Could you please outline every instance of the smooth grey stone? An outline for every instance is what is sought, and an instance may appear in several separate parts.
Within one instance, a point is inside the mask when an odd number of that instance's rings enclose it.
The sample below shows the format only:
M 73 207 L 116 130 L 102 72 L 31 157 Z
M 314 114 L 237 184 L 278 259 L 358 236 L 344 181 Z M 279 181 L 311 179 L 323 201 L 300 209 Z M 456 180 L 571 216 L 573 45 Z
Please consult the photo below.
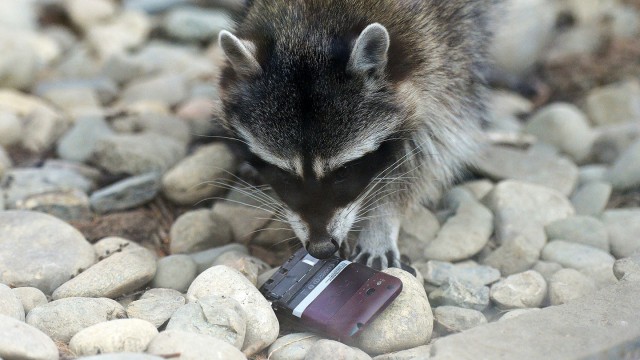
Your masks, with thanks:
M 73 336 L 69 343 L 70 350 L 75 354 L 80 356 L 95 355 L 104 353 L 125 352 L 143 352 L 152 340 L 158 333 L 157 329 L 150 323 L 146 321 L 138 319 L 120 319 L 100 323 L 93 325 L 82 330 Z
M 22 303 L 19 298 L 7 285 L 0 283 L 0 314 L 12 317 L 18 320 L 23 321 L 25 320 L 25 311 Z
M 523 235 L 517 235 L 487 255 L 482 261 L 482 264 L 498 269 L 503 276 L 506 276 L 526 271 L 532 267 L 537 262 L 540 257 L 540 253 L 541 249 L 528 238 Z
M 614 164 L 619 157 L 634 143 L 640 139 L 640 121 L 622 123 L 599 127 L 596 129 L 597 137 L 592 147 L 590 158 L 591 162 L 603 164 Z M 604 175 L 600 180 L 607 179 Z
M 604 165 L 594 164 L 584 165 L 579 168 L 579 184 L 583 185 L 587 184 L 591 182 L 604 182 L 606 178 L 608 171 L 608 167 Z
M 556 240 L 563 240 L 589 246 L 598 248 L 608 252 L 609 250 L 609 236 L 605 225 L 599 220 L 595 218 L 586 216 L 573 216 L 565 219 L 558 220 L 550 224 L 545 227 L 546 233 L 549 241 Z
M 541 310 L 540 308 L 524 308 L 520 309 L 514 309 L 507 312 L 502 316 L 497 320 L 499 321 L 504 321 L 512 319 L 525 314 L 535 312 Z
M 578 169 L 575 164 L 566 158 L 534 151 L 527 152 L 507 147 L 495 146 L 487 146 L 476 166 L 479 173 L 486 176 L 495 181 L 508 180 L 515 180 L 540 185 L 557 191 L 566 196 L 574 190 L 578 177 Z
M 179 330 L 208 335 L 226 342 L 239 349 L 243 348 L 247 325 L 247 317 L 245 312 L 239 303 L 233 299 L 215 295 L 211 295 L 197 300 L 178 308 L 172 316 L 166 328 L 168 330 Z
M 173 289 L 185 293 L 191 283 L 195 278 L 197 274 L 197 263 L 188 255 L 177 254 L 179 255 L 169 255 L 158 260 L 157 265 L 157 270 L 154 278 L 152 281 L 151 286 L 155 288 L 164 288 Z
M 428 209 L 422 206 L 419 206 L 408 213 L 403 220 L 398 238 L 398 244 L 401 254 L 408 256 L 412 262 L 420 261 L 424 259 L 424 247 L 435 238 L 440 228 L 440 224 L 434 214 Z
M 225 219 L 217 215 L 208 209 L 201 209 L 185 213 L 176 219 L 170 230 L 171 241 L 170 250 L 172 254 L 185 253 L 191 253 L 212 248 L 223 246 L 233 241 L 233 236 L 231 228 Z
M 594 281 L 575 269 L 562 269 L 553 275 L 549 283 L 549 298 L 551 305 L 560 305 L 584 296 L 597 290 Z
M 579 270 L 583 268 L 607 264 L 612 265 L 615 260 L 609 253 L 594 247 L 583 245 L 562 240 L 554 240 L 547 244 L 542 251 L 542 260 L 557 262 L 563 266 Z
M 185 205 L 191 205 L 209 198 L 214 198 L 225 193 L 233 183 L 232 179 L 237 166 L 237 160 L 225 144 L 218 143 L 200 147 L 192 154 L 181 161 L 165 174 L 162 180 L 163 192 L 169 199 L 178 204 Z
M 6 197 L 7 206 L 10 208 L 15 208 L 18 202 L 31 196 L 49 192 L 55 192 L 77 190 L 87 193 L 92 189 L 93 185 L 91 181 L 80 174 L 70 170 L 41 168 L 13 168 L 6 173 L 4 178 L 0 184 L 0 188 L 4 190 Z
M 37 328 L 51 338 L 56 341 L 64 343 L 68 343 L 74 335 L 83 329 L 96 324 L 126 317 L 125 309 L 117 302 L 113 300 L 105 298 L 94 298 L 73 297 L 56 300 L 51 302 L 37 307 L 28 313 L 26 320 L 28 324 Z
M 454 279 L 450 279 L 449 281 L 429 294 L 429 299 L 434 306 L 444 306 L 446 305 L 455 306 L 482 311 L 489 305 L 490 300 L 489 296 L 490 290 L 488 286 L 474 286 L 460 282 Z
M 617 279 L 622 280 L 625 276 L 629 275 L 633 275 L 640 276 L 640 252 L 634 256 L 622 259 L 617 260 L 614 264 L 613 269 L 614 274 Z
M 237 243 L 232 243 L 227 245 L 198 252 L 190 254 L 188 255 L 197 263 L 197 273 L 199 274 L 211 267 L 215 259 L 226 252 L 233 251 L 237 251 L 248 254 L 248 249 L 244 245 Z
M 140 353 L 128 353 L 119 353 L 105 354 L 86 357 L 82 357 L 83 360 L 161 360 L 165 359 L 164 357 L 156 356 L 148 354 Z
M 59 286 L 85 269 L 89 268 L 95 261 L 95 255 L 93 249 L 81 233 L 69 225 L 49 215 L 34 212 L 22 211 L 5 211 L 0 213 L 0 264 L 3 264 L 3 270 L 0 274 L 0 282 L 11 284 L 18 287 L 27 286 L 35 287 L 41 290 L 46 294 L 50 294 Z
M 105 213 L 133 208 L 144 204 L 154 199 L 160 190 L 160 175 L 155 172 L 128 178 L 96 191 L 91 195 L 90 200 L 92 209 L 98 213 Z
M 36 288 L 32 287 L 20 287 L 11 289 L 18 298 L 22 304 L 25 313 L 29 314 L 28 313 L 34 308 L 48 303 L 46 296 L 42 291 Z
M 321 360 L 325 359 L 346 360 L 371 360 L 371 357 L 357 347 L 351 347 L 337 341 L 324 339 L 320 339 L 309 350 L 303 360 Z
M 8 316 L 0 314 L 0 357 L 9 360 L 16 359 L 59 360 L 58 348 L 52 340 L 39 330 L 23 322 Z
M 547 284 L 555 273 L 563 268 L 563 266 L 555 262 L 551 262 L 540 260 L 534 265 L 532 269 L 542 275 L 547 282 Z
M 501 309 L 528 308 L 540 307 L 547 293 L 547 284 L 542 275 L 532 270 L 521 273 L 512 275 L 492 285 L 490 295 L 492 301 Z
M 171 106 L 175 106 L 187 97 L 187 86 L 185 77 L 173 74 L 160 74 L 153 76 L 135 80 L 127 84 L 121 92 L 119 103 L 124 105 L 134 103 L 140 101 L 156 101 Z
M 103 180 L 104 174 L 100 170 L 91 166 L 81 163 L 70 161 L 58 159 L 48 159 L 43 164 L 42 168 L 47 169 L 51 169 L 66 170 L 74 172 L 80 174 L 94 183 L 97 183 Z
M 572 203 L 576 211 L 576 215 L 595 216 L 600 216 L 605 209 L 609 201 L 612 190 L 611 184 L 603 182 L 594 181 L 583 185 L 575 192 L 571 198 Z
M 320 336 L 312 333 L 291 333 L 283 336 L 277 339 L 269 348 L 267 352 L 268 354 L 268 358 L 272 360 L 303 360 L 310 349 L 316 342 L 322 339 Z
M 446 283 L 451 279 L 477 286 L 482 286 L 490 284 L 500 279 L 500 273 L 497 269 L 487 266 L 478 265 L 464 266 L 457 264 L 455 265 L 450 263 L 432 260 L 425 263 L 419 263 L 414 265 L 422 274 L 426 281 L 434 285 L 440 286 Z
M 187 293 L 187 297 L 190 302 L 212 295 L 226 296 L 239 302 L 247 317 L 247 327 L 242 351 L 248 356 L 255 354 L 272 344 L 277 338 L 279 330 L 279 324 L 273 309 L 257 288 L 238 271 L 226 266 L 214 266 L 199 275 L 192 283 Z
M 481 251 L 488 242 L 490 237 L 493 232 L 493 216 L 492 212 L 482 205 L 476 202 L 474 198 L 469 198 L 468 200 L 460 203 L 455 214 L 444 223 L 434 240 L 426 244 L 424 251 L 424 257 L 431 260 L 450 261 L 459 261 L 472 257 Z
M 68 0 L 63 3 L 67 14 L 72 22 L 77 26 L 86 31 L 97 22 L 110 20 L 115 16 L 117 9 L 116 4 L 103 0 L 93 0 L 89 1 L 77 0 Z
M 140 245 L 132 241 L 119 237 L 112 236 L 101 239 L 92 245 L 98 259 L 102 260 L 114 254 L 119 252 L 142 248 Z
M 132 302 L 127 306 L 126 311 L 129 318 L 135 318 L 145 320 L 153 324 L 158 328 L 168 321 L 177 310 L 186 303 L 185 297 L 178 291 L 170 289 L 152 289 L 145 292 L 140 299 Z
M 610 169 L 607 179 L 612 185 L 615 190 L 622 191 L 633 189 L 640 186 L 640 140 L 638 140 L 622 153 Z
M 15 113 L 8 111 L 4 110 L 0 110 L 0 147 L 5 146 L 10 146 L 15 144 L 19 142 L 22 135 L 22 130 L 23 126 L 21 121 Z M 2 174 L 0 171 L 0 177 Z
M 182 5 L 188 2 L 185 0 L 124 0 L 123 5 L 124 9 L 143 11 L 150 14 L 154 14 L 161 13 L 174 7 L 178 5 Z
M 435 317 L 434 330 L 439 334 L 444 335 L 461 332 L 483 324 L 487 324 L 487 319 L 480 311 L 452 306 L 441 306 L 434 309 L 434 319 Z
M 270 211 L 243 205 L 225 200 L 226 201 L 216 201 L 212 207 L 212 211 L 226 220 L 231 226 L 234 239 L 237 243 L 245 244 L 249 243 L 255 237 L 258 230 L 264 229 L 271 221 L 274 214 Z
M 71 161 L 83 162 L 89 159 L 94 150 L 97 141 L 114 133 L 106 122 L 102 116 L 83 116 L 78 119 L 70 130 L 66 132 L 64 136 L 58 142 L 56 151 L 60 158 Z
M 38 97 L 46 97 L 47 93 L 53 90 L 68 89 L 75 89 L 85 91 L 94 91 L 98 97 L 102 105 L 106 105 L 116 98 L 118 91 L 118 87 L 116 83 L 107 77 L 96 77 L 95 78 L 60 80 L 46 81 L 38 83 L 33 91 Z
M 4 176 L 5 172 L 11 168 L 13 164 L 12 165 L 12 161 L 2 146 L 1 144 L 0 146 L 0 179 Z
M 191 138 L 190 130 L 187 124 L 182 120 L 172 115 L 158 113 L 151 109 L 147 110 L 143 109 L 139 110 L 135 109 L 136 112 L 122 116 L 111 121 L 111 125 L 113 129 L 120 133 L 139 133 L 143 132 L 150 133 L 154 133 L 175 139 L 179 142 L 187 144 L 190 142 Z
M 16 210 L 22 210 L 46 213 L 65 221 L 84 221 L 88 220 L 93 216 L 89 204 L 89 198 L 85 193 L 79 190 L 68 190 L 66 191 L 57 191 L 31 195 L 23 199 L 18 201 L 15 205 Z
M 171 138 L 151 133 L 143 133 L 141 134 L 122 134 L 105 137 L 98 141 L 92 155 L 92 162 L 112 174 L 123 174 L 138 175 L 156 171 L 161 173 L 166 171 L 184 157 L 186 152 L 185 145 Z
M 616 278 L 613 270 L 615 263 L 613 264 L 603 264 L 595 266 L 587 267 L 583 268 L 579 270 L 582 274 L 586 276 L 594 282 L 597 289 L 601 289 L 617 283 L 618 279 Z
M 605 211 L 601 218 L 609 232 L 611 248 L 611 253 L 618 258 L 622 258 L 631 256 L 635 253 L 640 250 L 640 208 L 629 208 L 627 209 L 614 209 Z
M 382 271 L 400 279 L 403 285 L 402 291 L 398 296 L 382 313 L 363 328 L 356 340 L 356 346 L 369 354 L 380 354 L 392 352 L 427 344 L 431 338 L 434 318 L 427 295 L 423 286 L 423 282 L 404 270 L 394 268 L 390 268 Z M 313 348 L 307 353 L 307 358 L 312 354 Z
M 115 253 L 92 266 L 74 278 L 68 281 L 56 289 L 52 295 L 54 299 L 69 297 L 101 297 L 116 298 L 139 289 L 153 279 L 156 269 L 156 260 L 153 254 L 144 248 L 139 248 Z
M 233 22 L 227 13 L 219 10 L 190 7 L 185 6 L 170 10 L 166 16 L 162 25 L 164 30 L 172 37 L 184 41 L 204 41 L 213 40 L 221 30 L 230 28 Z
M 594 139 L 594 135 L 586 117 L 579 108 L 574 105 L 566 103 L 554 103 L 544 107 L 535 114 L 529 119 L 525 128 L 525 132 L 537 137 L 539 141 L 549 144 L 568 155 L 574 160 L 579 162 L 585 159 L 589 154 Z
M 245 254 L 242 252 L 230 251 L 220 255 L 220 256 L 215 259 L 213 266 L 220 265 L 225 265 L 235 269 L 242 273 L 252 284 L 257 285 L 258 275 L 271 269 L 271 267 L 266 263 L 258 258 Z
M 634 79 L 628 81 L 624 81 L 591 90 L 586 99 L 586 107 L 590 118 L 597 126 L 615 124 L 636 121 L 640 121 L 640 83 Z
M 425 345 L 417 347 L 411 349 L 394 352 L 386 354 L 379 355 L 372 358 L 375 360 L 414 360 L 427 355 L 430 354 L 431 345 Z
M 168 330 L 162 332 L 153 339 L 149 345 L 146 351 L 151 354 L 162 356 L 168 354 L 180 354 L 180 360 L 199 360 L 203 359 L 214 360 L 247 360 L 246 356 L 236 348 L 222 340 L 210 336 L 177 330 Z

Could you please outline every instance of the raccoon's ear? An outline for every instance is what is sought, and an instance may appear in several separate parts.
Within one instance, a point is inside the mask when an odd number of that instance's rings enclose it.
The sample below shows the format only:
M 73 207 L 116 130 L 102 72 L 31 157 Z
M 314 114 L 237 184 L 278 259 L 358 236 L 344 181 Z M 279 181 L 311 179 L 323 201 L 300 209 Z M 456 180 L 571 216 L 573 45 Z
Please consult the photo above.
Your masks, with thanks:
M 219 43 L 222 49 L 236 73 L 241 77 L 249 77 L 260 74 L 262 70 L 255 57 L 255 46 L 252 42 L 241 40 L 226 30 L 222 30 L 219 35 Z
M 387 55 L 390 42 L 390 38 L 387 29 L 382 25 L 378 23 L 374 23 L 367 26 L 358 37 L 352 50 L 348 64 L 348 69 L 354 73 L 367 74 L 373 74 L 383 70 L 387 63 Z

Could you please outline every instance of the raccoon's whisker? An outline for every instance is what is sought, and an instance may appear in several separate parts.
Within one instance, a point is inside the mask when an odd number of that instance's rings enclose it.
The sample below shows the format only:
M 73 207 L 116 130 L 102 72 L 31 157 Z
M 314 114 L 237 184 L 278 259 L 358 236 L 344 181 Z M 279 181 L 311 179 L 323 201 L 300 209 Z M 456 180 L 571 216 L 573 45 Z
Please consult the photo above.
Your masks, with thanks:
M 220 139 L 237 141 L 247 145 L 247 147 L 251 145 L 247 142 L 243 140 L 238 138 L 225 136 L 211 135 L 207 135 L 201 134 L 191 133 L 192 136 L 197 137 L 205 138 Z
M 246 206 L 271 213 L 273 213 L 272 211 L 261 207 L 250 204 L 245 203 L 241 201 L 234 200 L 221 197 L 210 197 L 201 200 L 194 204 L 194 206 L 196 206 L 205 201 L 212 200 L 228 201 L 229 202 L 235 203 Z
M 268 227 L 266 228 L 258 229 L 251 232 L 245 234 L 245 236 L 261 232 L 266 231 L 286 230 L 291 230 L 288 228 L 268 228 Z
M 261 206 L 270 209 L 274 212 L 278 210 L 279 204 L 271 202 L 270 203 L 258 197 L 253 193 L 238 188 L 227 184 L 219 183 L 211 181 L 207 183 L 213 185 L 223 188 L 231 190 L 235 190 L 261 203 Z
M 236 180 L 240 183 L 249 187 L 257 190 L 257 188 L 253 185 L 238 176 L 232 172 L 220 167 L 214 167 L 226 173 Z M 278 201 L 264 192 L 261 192 L 260 195 L 262 195 L 266 200 L 273 201 Z
M 288 238 L 277 242 L 271 245 L 270 248 L 273 248 L 281 244 L 291 241 L 295 239 L 297 240 L 298 239 L 297 236 L 293 236 L 293 237 Z

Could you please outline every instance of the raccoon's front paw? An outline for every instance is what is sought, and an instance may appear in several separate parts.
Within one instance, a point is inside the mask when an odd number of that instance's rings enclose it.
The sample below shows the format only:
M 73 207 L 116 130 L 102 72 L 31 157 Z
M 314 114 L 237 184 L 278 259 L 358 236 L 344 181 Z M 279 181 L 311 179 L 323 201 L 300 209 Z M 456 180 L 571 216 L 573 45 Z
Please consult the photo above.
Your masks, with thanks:
M 391 267 L 401 268 L 399 250 L 392 248 L 367 248 L 357 244 L 351 255 L 350 260 L 363 264 L 378 270 L 382 270 Z

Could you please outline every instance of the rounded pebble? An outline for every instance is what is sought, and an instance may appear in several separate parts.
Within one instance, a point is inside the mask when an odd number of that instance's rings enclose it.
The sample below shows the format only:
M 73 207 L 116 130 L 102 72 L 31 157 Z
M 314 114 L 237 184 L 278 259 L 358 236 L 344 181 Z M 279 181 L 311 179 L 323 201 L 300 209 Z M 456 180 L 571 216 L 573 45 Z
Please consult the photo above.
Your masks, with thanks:
M 20 287 L 12 289 L 12 290 L 22 303 L 25 313 L 28 313 L 34 308 L 41 305 L 47 304 L 48 301 L 45 294 L 40 290 L 36 288 L 30 287 Z
M 371 360 L 371 357 L 361 350 L 357 348 L 348 346 L 339 342 L 331 340 L 321 339 L 316 342 L 309 350 L 303 360 L 322 360 L 326 359 L 339 360 Z
M 158 333 L 157 329 L 150 323 L 146 321 L 137 319 L 120 319 L 111 321 L 99 323 L 86 328 L 77 333 L 69 342 L 69 347 L 73 353 L 81 356 L 121 352 L 141 352 L 146 349 L 151 341 Z
M 221 218 L 211 211 L 206 209 L 202 209 L 188 212 L 180 216 L 174 223 L 171 228 L 170 233 L 171 239 L 170 250 L 172 254 L 185 253 L 190 253 L 221 246 L 227 244 L 233 240 L 233 237 L 230 226 L 225 219 Z
M 590 246 L 578 244 L 562 240 L 554 240 L 547 244 L 542 251 L 542 259 L 548 261 L 556 262 L 566 267 L 578 269 L 606 264 L 613 264 L 615 260 L 609 253 L 599 249 Z
M 450 306 L 441 306 L 434 309 L 434 319 L 435 317 L 434 329 L 437 333 L 443 335 L 460 332 L 483 324 L 487 323 L 487 319 L 480 311 Z
M 281 337 L 269 347 L 267 354 L 268 354 L 268 359 L 273 360 L 303 360 L 308 352 L 314 344 L 322 338 L 312 333 L 293 333 Z
M 589 246 L 595 247 L 608 252 L 609 250 L 609 236 L 606 228 L 602 222 L 595 218 L 586 216 L 573 216 L 568 218 L 556 221 L 550 224 L 545 227 L 546 233 L 549 240 L 563 240 Z
M 155 288 L 164 288 L 173 289 L 184 293 L 195 278 L 197 274 L 197 265 L 193 259 L 187 255 L 169 255 L 158 260 L 157 265 L 157 271 L 150 285 Z
M 0 283 L 0 314 L 12 317 L 18 320 L 25 321 L 25 311 L 22 303 L 16 293 L 13 292 L 7 285 Z
M 158 328 L 168 321 L 179 308 L 185 304 L 186 300 L 184 296 L 178 291 L 170 289 L 152 289 L 145 292 L 140 299 L 132 302 L 127 306 L 126 311 L 129 318 L 135 318 L 145 320 L 153 324 Z
M 562 269 L 552 276 L 549 285 L 549 298 L 551 305 L 561 305 L 571 300 L 579 298 L 595 291 L 596 290 L 596 286 L 594 282 L 586 276 L 574 269 Z
M 547 293 L 547 284 L 544 278 L 537 272 L 532 270 L 517 274 L 512 275 L 492 285 L 490 295 L 492 301 L 501 309 L 528 308 L 532 308 L 539 307 L 542 303 Z
M 246 356 L 236 348 L 229 344 L 223 341 L 210 336 L 177 330 L 168 330 L 162 332 L 153 339 L 147 348 L 147 352 L 160 356 L 172 354 L 180 354 L 179 360 L 200 360 L 204 359 L 211 360 L 247 360 Z
M 22 359 L 55 360 L 59 359 L 58 349 L 53 341 L 39 330 L 23 322 L 8 316 L 0 314 L 0 357 L 8 360 L 15 359 Z

